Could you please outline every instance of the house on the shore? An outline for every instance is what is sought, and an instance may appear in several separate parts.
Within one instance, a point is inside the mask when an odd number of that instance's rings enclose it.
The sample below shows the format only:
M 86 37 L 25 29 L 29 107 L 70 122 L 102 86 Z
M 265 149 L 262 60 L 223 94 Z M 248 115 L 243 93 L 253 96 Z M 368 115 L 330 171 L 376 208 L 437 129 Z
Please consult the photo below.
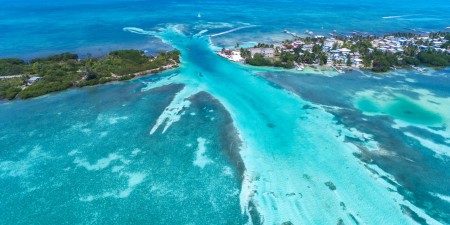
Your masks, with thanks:
M 250 51 L 252 59 L 254 56 L 254 55 L 258 53 L 259 54 L 263 55 L 265 57 L 270 58 L 274 57 L 275 53 L 275 50 L 272 48 L 249 48 L 248 51 Z
M 28 80 L 27 85 L 31 85 L 37 81 L 43 78 L 40 77 L 32 77 Z

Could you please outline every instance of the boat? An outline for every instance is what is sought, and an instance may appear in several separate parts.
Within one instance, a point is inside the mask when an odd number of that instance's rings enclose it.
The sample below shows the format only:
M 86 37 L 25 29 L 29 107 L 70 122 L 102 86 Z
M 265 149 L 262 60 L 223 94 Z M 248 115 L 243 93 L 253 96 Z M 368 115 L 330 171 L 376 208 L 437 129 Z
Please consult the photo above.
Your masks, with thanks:
M 197 16 L 199 18 L 201 18 L 201 14 L 199 12 Z
M 305 70 L 304 69 L 304 65 L 303 64 L 299 64 L 298 66 L 297 64 L 296 70 L 301 71 Z
M 422 73 L 426 71 L 425 69 L 420 67 L 412 66 L 412 68 L 418 70 L 416 71 L 422 72 Z

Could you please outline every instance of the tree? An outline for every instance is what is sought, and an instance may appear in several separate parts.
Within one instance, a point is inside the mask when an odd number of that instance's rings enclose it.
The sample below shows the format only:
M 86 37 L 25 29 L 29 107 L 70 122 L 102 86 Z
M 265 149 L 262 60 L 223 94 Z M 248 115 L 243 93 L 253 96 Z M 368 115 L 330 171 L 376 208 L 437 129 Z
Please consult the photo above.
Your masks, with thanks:
M 319 55 L 319 65 L 323 65 L 326 64 L 328 59 L 326 55 L 322 53 L 322 54 Z
M 346 65 L 349 66 L 351 66 L 352 65 L 351 56 L 349 55 L 347 55 Z
M 336 50 L 339 46 L 340 45 L 336 42 L 334 42 L 332 46 L 332 50 Z
M 312 49 L 313 53 L 318 54 L 322 51 L 322 46 L 321 46 L 317 44 L 315 44 Z
M 363 56 L 362 60 L 363 60 L 362 62 L 365 68 L 369 68 L 372 67 L 372 60 L 370 56 L 368 55 L 364 55 L 366 56 Z
M 86 71 L 86 80 L 90 80 L 98 78 L 97 77 L 97 73 L 93 70 L 89 68 L 87 68 Z

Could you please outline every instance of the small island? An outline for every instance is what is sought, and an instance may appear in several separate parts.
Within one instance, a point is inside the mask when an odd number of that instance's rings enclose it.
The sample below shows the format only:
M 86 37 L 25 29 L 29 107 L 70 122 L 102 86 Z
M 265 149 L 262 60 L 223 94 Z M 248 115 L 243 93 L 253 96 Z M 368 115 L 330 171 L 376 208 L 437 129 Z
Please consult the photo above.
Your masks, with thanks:
M 319 35 L 315 35 L 310 31 L 306 31 L 306 36 L 301 36 L 286 30 L 284 32 L 293 36 L 293 39 L 269 44 L 265 43 L 260 43 L 251 48 L 240 48 L 238 43 L 234 49 L 223 49 L 216 53 L 232 61 L 241 62 L 255 66 L 265 66 L 280 67 L 288 69 L 292 69 L 303 70 L 305 65 L 314 66 L 326 66 L 334 69 L 339 73 L 344 73 L 344 70 L 361 69 L 370 70 L 374 72 L 386 72 L 400 68 L 415 69 L 421 72 L 425 71 L 425 67 L 441 68 L 450 66 L 450 32 L 397 33 L 380 36 L 366 34 L 358 32 L 354 32 L 350 35 L 346 35 L 335 32 L 329 33 L 329 37 Z
M 27 61 L 16 58 L 8 58 L 0 59 L 0 99 L 5 99 L 12 100 L 17 98 L 24 99 L 40 96 L 53 92 L 64 90 L 73 87 L 80 87 L 108 83 L 107 82 L 128 80 L 138 76 L 157 73 L 166 70 L 178 67 L 180 60 L 180 51 L 176 50 L 168 52 L 160 52 L 155 56 L 145 54 L 144 51 L 136 50 L 118 50 L 110 52 L 107 56 L 101 57 L 89 57 L 85 59 L 80 59 L 77 54 L 69 53 L 69 52 L 42 58 L 38 58 Z

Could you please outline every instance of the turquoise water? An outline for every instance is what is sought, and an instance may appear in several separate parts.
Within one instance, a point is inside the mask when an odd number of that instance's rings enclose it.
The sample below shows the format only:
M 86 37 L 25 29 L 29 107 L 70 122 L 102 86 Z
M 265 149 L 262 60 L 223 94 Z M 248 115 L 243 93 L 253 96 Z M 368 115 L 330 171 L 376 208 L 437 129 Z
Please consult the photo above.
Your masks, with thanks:
M 430 173 L 441 182 L 439 187 L 432 182 L 425 186 L 418 179 L 413 181 L 420 187 L 410 187 L 403 177 L 404 171 L 377 157 L 400 153 L 393 150 L 383 150 L 383 140 L 377 133 L 365 128 L 351 129 L 353 123 L 336 123 L 336 119 L 344 115 L 335 115 L 315 99 L 282 89 L 283 83 L 266 77 L 280 87 L 242 67 L 227 61 L 212 53 L 209 38 L 201 36 L 187 36 L 176 27 L 170 27 L 159 32 L 129 29 L 141 34 L 152 34 L 174 47 L 182 50 L 182 68 L 161 76 L 144 78 L 129 82 L 69 91 L 32 100 L 4 104 L 1 109 L 2 119 L 2 167 L 2 218 L 7 223 L 92 223 L 146 223 L 159 224 L 176 223 L 261 224 L 279 224 L 289 221 L 295 224 L 332 224 L 341 221 L 347 224 L 412 224 L 416 221 L 429 224 L 437 224 L 448 220 L 445 199 L 448 194 L 448 174 Z M 436 159 L 427 151 L 420 154 L 436 164 L 427 168 L 432 171 L 444 171 L 449 162 L 445 155 Z M 428 206 L 423 204 L 421 185 L 428 193 Z M 364 136 L 363 132 L 368 132 L 366 140 L 354 142 Z M 363 157 L 372 157 L 377 163 L 370 163 Z M 423 161 L 421 166 L 428 166 L 431 162 Z M 302 74 L 293 76 L 301 80 Z M 365 150 L 372 147 L 376 150 Z
M 2 54 L 46 54 L 52 51 L 76 49 L 83 53 L 96 48 L 99 54 L 109 48 L 137 46 L 154 52 L 163 42 L 167 49 L 173 47 L 182 50 L 182 66 L 175 70 L 126 82 L 71 90 L 24 101 L 4 102 L 0 106 L 0 224 L 281 224 L 288 221 L 298 224 L 450 224 L 450 196 L 450 132 L 448 126 L 450 119 L 449 69 L 431 70 L 425 76 L 414 71 L 396 71 L 382 77 L 364 71 L 356 71 L 340 76 L 327 76 L 333 73 L 319 71 L 301 72 L 254 68 L 232 63 L 216 55 L 212 49 L 219 45 L 232 43 L 237 38 L 252 40 L 279 33 L 280 26 L 321 30 L 322 23 L 348 31 L 365 28 L 377 32 L 409 26 L 437 29 L 446 22 L 445 4 L 391 3 L 381 10 L 374 10 L 375 0 L 353 5 L 351 1 L 336 3 L 236 1 L 192 3 L 136 1 L 126 4 L 122 1 L 110 1 L 107 6 L 101 2 L 63 2 L 57 5 L 31 1 L 26 6 L 15 3 L 5 3 L 7 13 L 17 13 L 1 23 L 39 24 L 43 21 L 62 19 L 47 26 L 50 31 L 39 33 L 37 29 L 14 29 L 2 34 Z M 199 33 L 214 34 L 245 24 L 264 25 L 212 38 Z M 266 12 L 276 7 L 286 13 L 275 17 Z M 35 35 L 28 42 L 20 41 L 27 33 Z M 385 20 L 380 16 L 406 15 Z M 195 18 L 199 10 L 202 15 L 201 19 Z M 24 7 L 31 10 L 26 17 Z M 238 10 L 246 5 L 248 11 Z

